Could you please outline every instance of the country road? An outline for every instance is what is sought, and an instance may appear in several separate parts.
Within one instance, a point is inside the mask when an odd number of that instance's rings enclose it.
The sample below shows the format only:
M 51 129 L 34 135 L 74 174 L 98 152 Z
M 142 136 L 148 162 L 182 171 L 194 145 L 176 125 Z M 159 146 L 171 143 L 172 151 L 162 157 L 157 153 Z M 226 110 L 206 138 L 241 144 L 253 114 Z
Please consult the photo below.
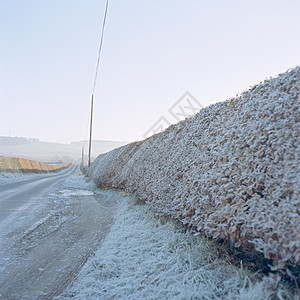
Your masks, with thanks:
M 118 205 L 118 197 L 111 193 L 97 189 L 94 183 L 86 180 L 84 176 L 76 172 L 77 167 L 72 167 L 62 174 L 27 180 L 6 186 L 2 185 L 0 206 L 2 219 L 0 223 L 0 299 L 51 299 L 62 292 L 69 283 L 73 281 L 82 266 L 107 234 L 113 222 L 115 212 Z M 5 204 L 3 211 L 1 206 Z
M 24 205 L 34 197 L 38 197 L 40 195 L 46 190 L 55 184 L 73 174 L 76 170 L 78 166 L 72 165 L 64 170 L 58 173 L 40 176 L 29 179 L 6 184 L 0 184 L 0 222 L 12 213 L 17 211 L 21 209 Z
M 61 300 L 84 299 L 96 300 L 101 299 L 222 299 L 226 300 L 237 299 L 276 299 L 277 295 L 286 294 L 291 299 L 288 292 L 278 288 L 274 290 L 274 282 L 271 278 L 255 279 L 250 273 L 238 268 L 219 256 L 216 244 L 202 237 L 196 237 L 175 223 L 154 217 L 148 205 L 142 205 L 139 199 L 120 191 L 99 189 L 93 182 L 74 170 L 70 170 L 71 175 L 66 174 L 42 193 L 28 199 L 21 209 L 13 212 L 0 222 L 0 300 L 52 299 Z M 29 186 L 35 182 L 28 181 Z M 27 184 L 21 185 L 24 190 Z

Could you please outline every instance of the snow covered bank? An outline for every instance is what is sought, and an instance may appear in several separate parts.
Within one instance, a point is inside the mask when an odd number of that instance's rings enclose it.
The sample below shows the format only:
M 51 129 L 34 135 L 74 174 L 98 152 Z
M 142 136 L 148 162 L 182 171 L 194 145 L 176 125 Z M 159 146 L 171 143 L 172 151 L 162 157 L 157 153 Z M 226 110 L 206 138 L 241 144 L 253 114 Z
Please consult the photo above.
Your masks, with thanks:
M 94 162 L 88 173 L 100 187 L 114 187 L 123 188 L 144 200 L 159 213 L 168 214 L 186 224 L 194 226 L 198 231 L 216 239 L 229 240 L 237 247 L 247 248 L 251 243 L 268 258 L 273 259 L 275 268 L 284 268 L 286 264 L 299 266 L 300 258 L 300 231 L 299 183 L 300 165 L 299 112 L 300 66 L 255 86 L 235 98 L 204 108 L 195 116 L 171 126 L 166 130 L 143 141 L 130 144 L 101 155 Z
M 136 205 L 133 198 L 127 196 L 118 210 L 114 224 L 101 246 L 88 261 L 81 271 L 77 279 L 58 299 L 153 299 L 255 299 L 293 299 L 290 295 L 281 288 L 273 289 L 272 285 L 276 285 L 276 281 L 270 278 L 258 281 L 249 278 L 250 274 L 227 263 L 223 260 L 219 259 L 214 244 L 203 238 L 195 237 L 178 229 L 170 222 L 161 222 L 148 213 L 145 206 Z
M 45 174 L 30 174 L 16 173 L 0 172 L 0 184 L 10 183 L 23 180 L 34 178 L 38 176 L 42 176 Z

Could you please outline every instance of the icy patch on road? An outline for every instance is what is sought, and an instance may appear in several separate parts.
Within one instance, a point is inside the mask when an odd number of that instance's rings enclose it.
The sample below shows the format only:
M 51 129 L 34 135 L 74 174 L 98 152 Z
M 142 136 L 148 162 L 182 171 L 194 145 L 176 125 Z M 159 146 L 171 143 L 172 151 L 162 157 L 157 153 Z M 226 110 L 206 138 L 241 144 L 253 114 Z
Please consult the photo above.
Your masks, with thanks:
M 146 207 L 136 205 L 131 197 L 126 197 L 117 214 L 115 223 L 102 245 L 88 261 L 81 271 L 77 279 L 68 290 L 56 299 L 270 299 L 279 293 L 284 293 L 280 290 L 273 291 L 268 281 L 252 282 L 243 271 L 219 259 L 216 251 L 211 244 L 204 239 L 196 238 L 190 234 L 180 231 L 170 222 L 163 224 L 154 218 L 147 212 Z
M 62 190 L 61 192 L 64 196 L 68 197 L 73 196 L 90 196 L 94 194 L 93 192 L 86 190 Z

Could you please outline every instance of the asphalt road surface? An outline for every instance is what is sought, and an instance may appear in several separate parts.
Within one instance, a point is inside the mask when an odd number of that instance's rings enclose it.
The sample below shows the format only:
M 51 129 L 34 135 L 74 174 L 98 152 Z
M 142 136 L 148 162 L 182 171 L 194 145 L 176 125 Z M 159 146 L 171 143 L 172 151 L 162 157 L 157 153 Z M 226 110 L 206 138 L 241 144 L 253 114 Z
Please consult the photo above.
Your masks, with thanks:
M 74 165 L 72 165 L 64 170 L 58 173 L 50 174 L 47 176 L 43 176 L 20 181 L 12 183 L 4 184 L 0 185 L 0 222 L 7 218 L 11 214 L 20 210 L 22 210 L 22 208 L 28 201 L 33 199 L 39 196 L 44 192 L 55 184 L 75 173 L 78 167 Z
M 114 216 L 118 206 L 118 197 L 114 191 L 104 191 L 96 188 L 95 184 L 76 171 L 78 167 L 72 167 L 63 173 L 57 174 L 48 178 L 32 179 L 23 182 L 13 183 L 1 187 L 1 217 L 5 218 L 0 223 L 0 299 L 13 300 L 52 299 L 63 291 L 76 277 L 79 271 L 88 258 L 101 243 L 102 239 L 107 235 L 114 220 Z

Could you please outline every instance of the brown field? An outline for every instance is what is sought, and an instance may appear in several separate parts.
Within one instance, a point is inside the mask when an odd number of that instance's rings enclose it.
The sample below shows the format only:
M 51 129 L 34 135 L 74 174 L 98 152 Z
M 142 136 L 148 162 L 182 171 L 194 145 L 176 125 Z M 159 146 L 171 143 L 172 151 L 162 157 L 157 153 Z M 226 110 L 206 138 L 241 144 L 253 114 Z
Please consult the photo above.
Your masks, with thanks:
M 41 173 L 54 172 L 62 169 L 65 168 L 71 164 L 70 162 L 60 165 L 48 165 L 42 162 L 39 162 L 22 158 L 10 157 L 0 156 L 0 172 L 22 173 Z

